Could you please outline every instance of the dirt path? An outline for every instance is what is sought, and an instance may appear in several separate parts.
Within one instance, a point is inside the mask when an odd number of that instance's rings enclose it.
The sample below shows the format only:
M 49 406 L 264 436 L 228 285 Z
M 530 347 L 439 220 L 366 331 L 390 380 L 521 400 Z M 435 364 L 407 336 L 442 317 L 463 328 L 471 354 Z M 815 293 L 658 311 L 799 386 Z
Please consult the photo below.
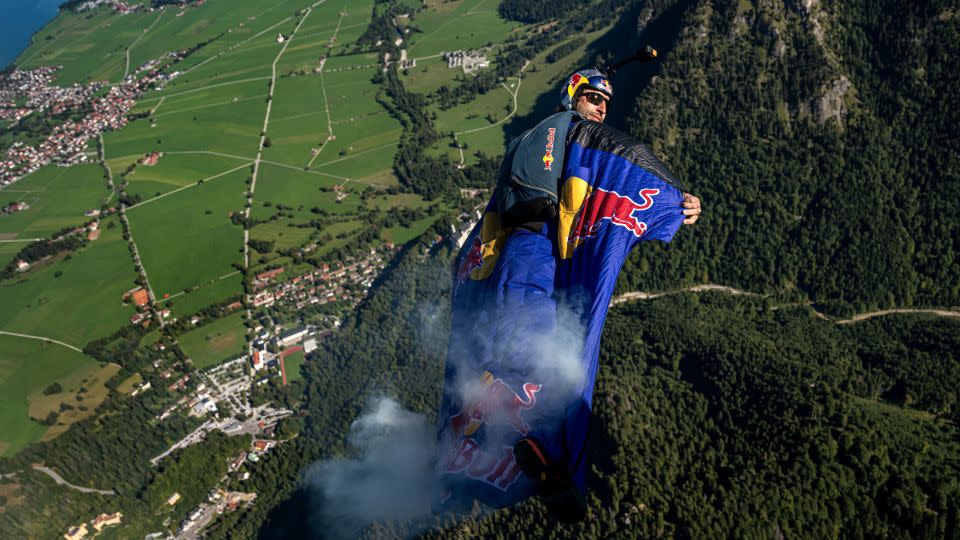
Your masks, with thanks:
M 23 334 L 4 331 L 0 331 L 0 335 L 7 335 L 11 336 L 37 340 L 53 343 L 73 350 L 82 353 L 83 351 L 77 347 L 64 342 L 46 337 Z
M 135 41 L 129 45 L 125 52 L 126 60 L 125 71 L 121 81 L 126 78 L 129 73 L 130 67 L 130 52 L 133 48 L 156 24 L 162 18 L 164 13 L 162 11 L 149 27 L 147 27 Z
M 610 303 L 611 307 L 621 303 L 642 300 L 648 300 L 671 295 L 690 292 L 723 292 L 737 296 L 763 297 L 768 295 L 743 290 L 732 287 L 714 284 L 701 284 L 678 290 L 654 293 L 640 291 L 628 292 L 613 298 Z M 838 319 L 832 318 L 814 309 L 814 314 L 821 319 L 833 321 L 837 324 L 850 324 L 876 317 L 897 314 L 927 314 L 945 317 L 960 317 L 960 310 L 928 308 L 895 308 L 891 309 L 879 310 L 858 314 L 848 319 Z M 797 303 L 793 304 L 786 304 L 778 307 L 805 306 L 810 307 L 810 303 Z
M 83 493 L 93 493 L 103 495 L 116 495 L 115 491 L 111 490 L 102 490 L 77 486 L 66 481 L 57 473 L 51 469 L 41 465 L 35 464 L 31 466 L 35 470 L 45 474 L 50 477 L 59 485 L 64 485 L 70 488 Z
M 894 309 L 880 310 L 856 315 L 848 319 L 835 321 L 839 324 L 849 324 L 880 316 L 895 314 L 928 314 L 946 317 L 960 317 L 960 311 L 937 309 L 894 308 Z

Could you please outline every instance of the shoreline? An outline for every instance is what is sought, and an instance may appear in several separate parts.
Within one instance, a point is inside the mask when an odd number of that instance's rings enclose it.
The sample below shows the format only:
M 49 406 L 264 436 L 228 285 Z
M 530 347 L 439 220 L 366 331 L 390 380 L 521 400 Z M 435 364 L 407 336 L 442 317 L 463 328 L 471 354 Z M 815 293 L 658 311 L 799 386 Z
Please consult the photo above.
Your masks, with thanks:
M 30 34 L 26 42 L 14 56 L 8 61 L 0 62 L 0 69 L 4 69 L 12 65 L 19 68 L 21 59 L 24 53 L 34 45 L 35 39 L 41 32 L 62 14 L 62 10 L 58 4 L 55 12 L 39 27 Z M 59 4 L 65 3 L 62 0 Z

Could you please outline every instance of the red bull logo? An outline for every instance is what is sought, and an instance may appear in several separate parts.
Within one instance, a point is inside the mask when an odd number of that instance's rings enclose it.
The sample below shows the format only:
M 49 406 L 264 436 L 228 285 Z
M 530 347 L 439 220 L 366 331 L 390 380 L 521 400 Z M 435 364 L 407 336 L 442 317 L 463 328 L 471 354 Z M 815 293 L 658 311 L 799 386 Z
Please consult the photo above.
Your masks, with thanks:
M 647 224 L 639 219 L 635 214 L 641 211 L 649 209 L 653 203 L 653 197 L 659 194 L 659 189 L 643 189 L 639 193 L 642 202 L 638 202 L 628 196 L 597 188 L 588 195 L 575 221 L 568 240 L 572 242 L 596 235 L 600 223 L 606 220 L 617 226 L 625 228 L 638 237 L 642 236 L 647 230 Z
M 507 384 L 487 371 L 482 375 L 482 387 L 474 398 L 456 414 L 451 417 L 449 422 L 450 430 L 456 443 L 440 467 L 441 474 L 463 474 L 472 479 L 484 482 L 506 492 L 521 472 L 512 453 L 512 447 L 504 446 L 492 450 L 483 448 L 472 436 L 485 424 L 507 426 L 524 437 L 531 429 L 521 417 L 521 412 L 536 407 L 536 395 L 541 389 L 541 384 L 527 383 L 522 386 L 522 396 L 518 394 Z
M 574 73 L 569 80 L 567 88 L 568 97 L 573 98 L 581 84 L 587 84 L 588 82 L 587 78 L 584 77 L 578 73 Z
M 589 186 L 583 179 L 572 177 L 567 179 L 562 188 L 558 234 L 560 256 L 565 259 L 572 257 L 574 250 L 587 238 L 597 235 L 600 224 L 607 221 L 616 226 L 625 228 L 637 237 L 641 237 L 649 227 L 637 214 L 652 207 L 654 197 L 660 193 L 659 189 L 643 189 L 638 192 L 639 200 L 615 192 Z
M 482 248 L 482 243 L 479 234 L 474 239 L 470 249 L 464 257 L 458 269 L 458 279 L 462 281 L 467 279 L 472 271 L 483 265 Z
M 529 434 L 530 428 L 520 416 L 521 411 L 532 409 L 536 403 L 536 393 L 540 391 L 542 385 L 531 383 L 524 384 L 522 389 L 523 397 L 514 392 L 508 385 L 488 372 L 483 373 L 483 387 L 479 396 L 450 419 L 450 427 L 456 437 L 471 437 L 483 424 L 498 425 L 508 425 L 523 436 Z
M 545 153 L 543 157 L 544 170 L 552 170 L 552 164 L 554 161 L 553 153 L 555 138 L 556 128 L 549 128 L 548 130 L 547 139 L 545 147 Z
M 447 474 L 453 474 L 462 473 L 472 479 L 484 482 L 505 492 L 519 475 L 521 471 L 514 458 L 511 447 L 502 447 L 498 453 L 485 453 L 478 443 L 470 437 L 460 440 L 457 446 L 440 468 L 441 472 Z

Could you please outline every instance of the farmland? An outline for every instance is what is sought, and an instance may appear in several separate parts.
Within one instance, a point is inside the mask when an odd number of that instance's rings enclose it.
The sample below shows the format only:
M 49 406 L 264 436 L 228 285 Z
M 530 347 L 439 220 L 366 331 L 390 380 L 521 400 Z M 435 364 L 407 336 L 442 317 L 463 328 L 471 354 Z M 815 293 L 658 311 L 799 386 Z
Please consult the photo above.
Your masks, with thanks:
M 12 454 L 30 442 L 40 440 L 49 428 L 31 420 L 31 404 L 41 397 L 55 398 L 64 401 L 71 400 L 73 407 L 77 405 L 74 395 L 66 395 L 78 391 L 81 382 L 99 369 L 96 362 L 83 354 L 53 343 L 5 335 L 0 336 L 0 420 L 0 456 Z M 60 382 L 64 392 L 44 397 L 42 391 L 54 382 Z M 40 419 L 46 418 L 48 413 L 44 412 Z
M 233 357 L 245 351 L 245 336 L 246 330 L 243 324 L 242 313 L 237 313 L 185 333 L 178 337 L 181 347 L 191 360 L 197 369 L 203 369 Z
M 27 238 L 44 238 L 67 227 L 80 226 L 91 219 L 84 216 L 85 211 L 99 208 L 109 194 L 101 167 L 94 165 L 80 165 L 68 168 L 48 165 L 7 189 L 0 191 L 0 207 L 10 202 L 25 202 L 31 206 L 28 210 L 0 216 L 0 238 L 6 239 Z
M 126 323 L 132 311 L 121 303 L 122 294 L 134 286 L 135 275 L 131 258 L 116 218 L 101 221 L 102 231 L 100 238 L 58 263 L 30 272 L 19 278 L 0 284 L 0 295 L 3 299 L 4 309 L 0 310 L 0 330 L 10 331 L 59 339 L 80 347 L 91 340 L 108 335 Z
M 241 170 L 166 197 L 132 207 L 128 212 L 133 237 L 139 248 L 144 267 L 158 296 L 175 293 L 230 273 L 235 269 L 230 264 L 240 261 L 241 229 L 231 223 L 230 214 L 241 210 L 247 171 Z

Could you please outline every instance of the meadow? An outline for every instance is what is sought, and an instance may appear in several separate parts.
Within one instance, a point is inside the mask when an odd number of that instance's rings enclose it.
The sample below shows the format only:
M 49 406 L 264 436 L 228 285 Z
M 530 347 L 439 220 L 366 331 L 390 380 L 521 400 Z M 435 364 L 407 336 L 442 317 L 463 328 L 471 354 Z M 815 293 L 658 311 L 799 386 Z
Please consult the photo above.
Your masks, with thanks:
M 211 323 L 180 335 L 177 340 L 184 352 L 191 360 L 195 368 L 204 369 L 212 366 L 243 353 L 246 349 L 245 335 L 246 329 L 243 323 L 243 313 L 236 313 L 227 317 L 219 319 Z
M 249 171 L 242 169 L 162 198 L 129 208 L 127 212 L 133 238 L 137 245 L 144 267 L 157 298 L 162 298 L 164 294 L 174 294 L 199 284 L 233 272 L 232 263 L 242 263 L 242 228 L 231 223 L 230 212 L 242 212 Z
M 126 52 L 128 47 L 144 34 L 144 30 L 154 23 L 159 14 L 141 12 L 119 17 L 111 10 L 103 8 L 86 13 L 62 13 L 34 36 L 31 46 L 17 59 L 17 65 L 23 69 L 40 65 L 63 65 L 56 82 L 64 86 L 78 82 L 107 81 L 116 83 L 122 79 L 126 66 Z
M 419 34 L 408 34 L 411 43 L 407 48 L 409 57 L 421 57 L 435 55 L 441 52 L 479 48 L 489 43 L 502 41 L 505 37 L 519 30 L 522 25 L 501 19 L 497 12 L 498 2 L 491 0 L 463 0 L 459 2 L 433 3 L 413 19 L 412 23 L 423 31 Z
M 97 240 L 57 263 L 27 273 L 0 285 L 0 296 L 4 309 L 0 309 L 0 330 L 43 336 L 61 340 L 81 348 L 90 340 L 106 336 L 127 323 L 133 309 L 122 304 L 121 298 L 124 292 L 134 287 L 135 272 L 133 262 L 127 244 L 123 239 L 118 218 L 114 216 L 101 221 L 101 235 Z
M 101 368 L 96 361 L 80 353 L 57 344 L 0 334 L 0 405 L 0 456 L 11 455 L 27 444 L 40 440 L 49 428 L 29 419 L 31 396 L 40 393 L 55 381 L 60 382 L 65 392 L 52 396 L 43 396 L 68 401 L 65 395 L 72 387 L 75 391 L 79 388 L 72 383 L 74 379 L 83 380 Z M 71 394 L 69 402 L 76 408 L 77 402 Z M 41 418 L 47 417 L 45 412 Z
M 157 304 L 161 307 L 169 307 L 175 317 L 180 318 L 191 315 L 208 306 L 234 296 L 238 297 L 243 293 L 242 276 L 238 272 L 198 284 L 189 293 L 175 293 L 167 299 L 159 298 Z
M 249 161 L 212 154 L 200 153 L 194 154 L 172 153 L 163 155 L 155 166 L 140 165 L 125 177 L 128 183 L 124 193 L 130 196 L 140 195 L 144 201 L 176 189 L 194 184 L 200 180 L 209 180 L 236 168 L 253 163 Z
M 21 201 L 30 205 L 29 210 L 0 216 L 0 239 L 33 238 L 45 238 L 67 227 L 79 226 L 89 221 L 84 212 L 91 209 L 98 209 L 109 194 L 102 170 L 98 165 L 87 164 L 70 167 L 45 166 L 0 192 L 0 206 Z

